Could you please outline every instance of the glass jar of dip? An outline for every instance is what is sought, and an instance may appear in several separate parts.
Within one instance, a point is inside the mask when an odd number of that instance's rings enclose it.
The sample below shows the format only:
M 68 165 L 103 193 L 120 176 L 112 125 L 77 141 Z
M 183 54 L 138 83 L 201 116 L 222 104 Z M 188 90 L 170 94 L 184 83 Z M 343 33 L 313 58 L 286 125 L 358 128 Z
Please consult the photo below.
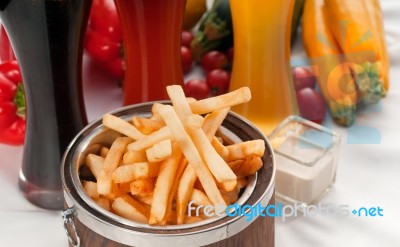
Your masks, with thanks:
M 289 203 L 296 203 L 306 205 L 315 204 L 328 191 L 335 182 L 339 152 L 340 136 L 336 133 L 322 126 L 297 116 L 289 116 L 270 134 L 269 139 L 272 145 L 276 155 L 277 172 L 276 175 L 276 195 L 279 200 Z

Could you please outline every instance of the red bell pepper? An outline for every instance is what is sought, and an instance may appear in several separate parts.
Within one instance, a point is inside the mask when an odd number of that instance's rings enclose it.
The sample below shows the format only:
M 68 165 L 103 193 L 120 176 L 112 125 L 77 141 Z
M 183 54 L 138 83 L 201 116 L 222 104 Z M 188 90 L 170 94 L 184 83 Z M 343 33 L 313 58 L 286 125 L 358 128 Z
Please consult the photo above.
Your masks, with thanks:
M 3 143 L 13 145 L 20 145 L 24 143 L 25 129 L 25 99 L 24 92 L 20 70 L 17 61 L 11 60 L 0 64 L 0 143 Z
M 121 27 L 114 0 L 94 0 L 92 4 L 91 13 L 89 19 L 89 23 L 87 28 L 84 47 L 88 55 L 99 65 L 111 75 L 122 82 L 124 75 L 124 63 Z

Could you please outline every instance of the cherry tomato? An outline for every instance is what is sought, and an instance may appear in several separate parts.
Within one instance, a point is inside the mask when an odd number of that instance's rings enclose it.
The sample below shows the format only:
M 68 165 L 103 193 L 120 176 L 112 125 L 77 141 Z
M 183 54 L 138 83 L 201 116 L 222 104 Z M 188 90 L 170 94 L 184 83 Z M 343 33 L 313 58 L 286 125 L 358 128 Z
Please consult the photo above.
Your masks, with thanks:
M 181 49 L 181 59 L 183 72 L 185 73 L 191 70 L 193 62 L 192 55 L 192 54 L 189 48 L 182 46 Z
M 227 92 L 229 88 L 230 78 L 230 73 L 224 70 L 220 69 L 217 69 L 213 70 L 207 74 L 206 81 L 211 91 L 211 96 L 219 95 L 223 94 Z
M 184 90 L 185 88 L 185 93 L 187 97 L 192 97 L 198 100 L 203 99 L 209 97 L 210 93 L 210 90 L 207 84 L 204 80 L 198 79 L 191 79 L 193 80 L 189 80 L 185 85 Z
M 194 37 L 192 33 L 189 31 L 183 30 L 181 36 L 181 45 L 186 47 L 190 48 L 191 44 L 192 41 Z
M 225 56 L 226 55 L 230 63 L 234 62 L 233 61 L 234 55 L 234 51 L 233 47 L 228 48 L 225 52 Z
M 306 88 L 302 89 L 296 93 L 297 99 L 298 104 L 301 115 L 303 117 L 309 120 L 317 123 L 321 123 L 323 120 L 325 116 L 326 112 L 326 108 L 323 100 L 321 96 L 314 89 L 310 88 Z
M 227 56 L 223 53 L 219 51 L 211 51 L 206 53 L 203 57 L 201 61 L 201 63 L 203 70 L 207 73 L 215 69 L 224 69 L 229 67 L 229 62 Z
M 316 78 L 314 74 L 308 69 L 304 67 L 294 67 L 296 68 L 292 68 L 293 80 L 293 81 L 296 93 L 297 92 L 304 88 L 315 88 L 316 80 Z

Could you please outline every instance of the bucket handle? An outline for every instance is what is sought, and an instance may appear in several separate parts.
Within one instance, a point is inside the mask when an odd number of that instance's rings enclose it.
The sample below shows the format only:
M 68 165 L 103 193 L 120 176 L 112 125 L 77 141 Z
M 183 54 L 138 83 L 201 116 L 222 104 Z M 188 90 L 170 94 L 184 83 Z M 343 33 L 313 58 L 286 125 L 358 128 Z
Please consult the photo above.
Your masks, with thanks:
M 71 245 L 74 247 L 80 247 L 80 238 L 78 234 L 76 226 L 73 220 L 74 218 L 75 212 L 74 208 L 68 208 L 62 211 L 62 217 L 63 221 L 64 229 Z

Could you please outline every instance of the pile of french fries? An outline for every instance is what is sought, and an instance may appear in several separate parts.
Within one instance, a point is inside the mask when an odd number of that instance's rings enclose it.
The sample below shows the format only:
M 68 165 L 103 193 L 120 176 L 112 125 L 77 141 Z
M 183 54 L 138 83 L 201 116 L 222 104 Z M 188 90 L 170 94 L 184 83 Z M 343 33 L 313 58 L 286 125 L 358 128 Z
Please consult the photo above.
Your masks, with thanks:
M 263 140 L 253 140 L 228 145 L 224 145 L 222 138 L 215 136 L 218 130 L 229 111 L 231 106 L 247 102 L 252 98 L 249 88 L 245 87 L 226 94 L 198 101 L 185 97 L 181 86 L 173 85 L 166 88 L 173 106 L 155 103 L 152 108 L 152 116 L 148 118 L 133 116 L 131 123 L 109 114 L 103 116 L 103 125 L 123 135 L 116 138 L 110 147 L 103 146 L 98 154 L 87 154 L 85 165 L 89 168 L 94 178 L 93 181 L 82 181 L 82 185 L 87 194 L 100 206 L 118 215 L 137 222 L 153 225 L 179 224 L 194 223 L 209 217 L 201 213 L 196 215 L 188 211 L 188 204 L 192 203 L 196 207 L 204 207 L 211 204 L 216 209 L 237 202 L 240 190 L 246 186 L 248 176 L 256 173 L 263 166 L 262 157 L 266 148 Z

